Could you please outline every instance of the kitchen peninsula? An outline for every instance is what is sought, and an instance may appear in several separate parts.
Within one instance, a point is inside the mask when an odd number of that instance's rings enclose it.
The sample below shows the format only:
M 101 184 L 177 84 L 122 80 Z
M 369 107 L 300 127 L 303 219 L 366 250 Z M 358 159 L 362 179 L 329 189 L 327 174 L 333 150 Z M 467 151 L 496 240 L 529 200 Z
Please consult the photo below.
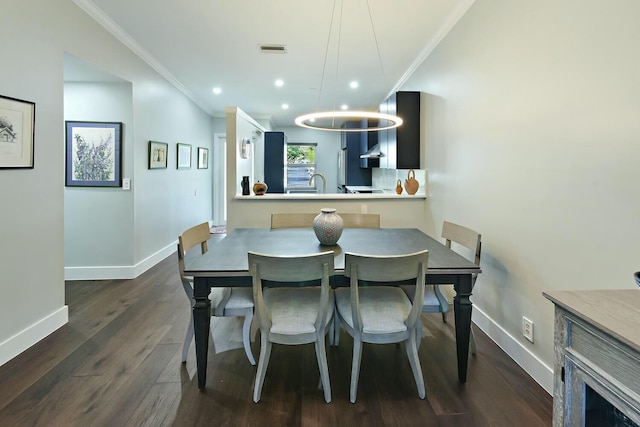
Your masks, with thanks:
M 337 163 L 337 155 L 340 145 L 340 136 L 314 131 L 310 135 L 295 129 L 288 130 L 297 141 L 308 142 L 317 141 L 318 159 L 313 173 L 320 173 L 325 176 L 327 193 L 319 191 L 322 185 L 320 179 L 314 191 L 302 192 L 270 192 L 269 187 L 264 195 L 256 197 L 251 190 L 249 195 L 242 195 L 241 180 L 247 175 L 252 186 L 254 182 L 266 180 L 264 170 L 264 148 L 263 140 L 266 128 L 237 107 L 229 107 L 226 111 L 227 170 L 226 175 L 227 228 L 229 232 L 236 228 L 259 227 L 270 227 L 270 214 L 280 212 L 301 213 L 320 212 L 321 208 L 331 207 L 336 209 L 338 213 L 375 213 L 381 215 L 381 228 L 417 228 L 430 235 L 436 235 L 427 196 L 426 171 L 415 169 L 416 177 L 421 184 L 416 195 L 408 195 L 405 190 L 400 196 L 394 192 L 399 179 L 403 185 L 409 171 L 400 169 L 381 169 L 374 170 L 371 186 L 382 190 L 382 193 L 345 193 L 336 191 Z

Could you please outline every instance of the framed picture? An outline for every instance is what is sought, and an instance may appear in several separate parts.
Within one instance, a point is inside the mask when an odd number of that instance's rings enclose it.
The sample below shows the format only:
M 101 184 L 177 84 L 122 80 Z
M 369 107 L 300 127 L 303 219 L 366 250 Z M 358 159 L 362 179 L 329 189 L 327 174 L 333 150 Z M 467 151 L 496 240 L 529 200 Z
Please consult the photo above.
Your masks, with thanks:
M 198 147 L 198 161 L 197 168 L 200 169 L 207 169 L 208 167 L 208 148 Z
M 8 168 L 34 168 L 34 139 L 35 117 L 35 103 L 28 101 L 7 97 L 0 95 L 0 169 Z
M 149 141 L 149 152 L 148 169 L 166 169 L 167 167 L 168 144 L 160 142 L 153 141 Z
M 96 122 L 66 121 L 66 165 L 65 186 L 113 187 L 121 187 L 122 183 L 121 174 L 122 148 L 122 122 Z
M 191 169 L 191 150 L 192 146 L 187 144 L 177 143 L 177 169 Z

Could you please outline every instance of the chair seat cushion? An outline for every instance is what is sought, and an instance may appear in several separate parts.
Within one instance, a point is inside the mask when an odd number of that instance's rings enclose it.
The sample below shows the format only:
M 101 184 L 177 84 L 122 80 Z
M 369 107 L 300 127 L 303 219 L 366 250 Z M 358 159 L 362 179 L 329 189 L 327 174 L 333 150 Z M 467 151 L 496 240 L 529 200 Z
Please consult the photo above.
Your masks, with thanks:
M 448 312 L 450 308 L 444 296 L 442 296 L 442 301 L 435 292 L 435 285 L 426 284 L 425 289 L 423 303 L 422 312 L 429 313 Z M 415 290 L 415 286 L 404 286 L 400 286 L 405 292 L 412 301 L 414 294 Z
M 269 288 L 264 289 L 264 300 L 267 311 L 272 323 L 270 331 L 272 333 L 287 335 L 292 335 L 316 332 L 315 327 L 315 321 L 318 313 L 321 291 L 320 287 L 289 288 L 285 287 Z M 328 325 L 332 317 L 334 302 L 333 291 L 330 291 L 329 302 L 327 306 L 327 320 L 325 326 Z
M 231 289 L 231 296 L 228 301 L 226 305 L 226 309 L 237 309 L 250 308 L 254 307 L 253 296 L 252 288 L 246 287 L 240 288 L 236 287 Z
M 227 292 L 231 292 L 231 295 L 225 306 L 224 310 L 235 309 L 252 308 L 254 305 L 253 301 L 252 288 L 211 288 L 209 296 L 211 302 L 212 312 L 216 309 L 223 300 Z
M 404 323 L 411 309 L 411 303 L 403 290 L 398 287 L 390 286 L 372 286 L 370 287 L 359 287 L 359 293 L 360 307 L 363 325 L 363 332 L 373 334 L 402 332 L 408 330 Z M 350 289 L 346 287 L 335 289 L 336 307 L 342 319 L 352 328 L 354 328 L 351 308 Z

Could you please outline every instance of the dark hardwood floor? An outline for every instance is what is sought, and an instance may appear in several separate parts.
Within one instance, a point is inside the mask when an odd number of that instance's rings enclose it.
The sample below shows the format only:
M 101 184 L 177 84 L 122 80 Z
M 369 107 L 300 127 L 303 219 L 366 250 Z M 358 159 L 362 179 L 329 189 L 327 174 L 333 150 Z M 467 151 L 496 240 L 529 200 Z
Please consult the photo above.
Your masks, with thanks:
M 343 332 L 339 347 L 327 347 L 333 402 L 326 404 L 318 387 L 319 376 L 313 346 L 274 346 L 259 405 L 252 402 L 253 378 L 257 369 L 249 364 L 241 348 L 215 354 L 210 346 L 206 390 L 200 391 L 197 386 L 193 345 L 186 364 L 180 363 L 181 350 L 190 308 L 179 281 L 176 254 L 134 280 L 66 282 L 66 296 L 70 319 L 68 324 L 0 368 L 0 426 L 340 426 L 402 426 L 423 425 L 448 426 L 551 426 L 552 398 L 479 330 L 475 329 L 478 354 L 470 357 L 467 384 L 458 383 L 452 313 L 447 323 L 442 322 L 440 315 L 423 315 L 424 338 L 419 352 L 427 390 L 427 400 L 419 400 L 404 348 L 393 345 L 364 345 L 357 402 L 349 404 L 349 383 L 352 343 L 350 337 Z M 259 353 L 259 337 L 252 345 L 256 359 Z

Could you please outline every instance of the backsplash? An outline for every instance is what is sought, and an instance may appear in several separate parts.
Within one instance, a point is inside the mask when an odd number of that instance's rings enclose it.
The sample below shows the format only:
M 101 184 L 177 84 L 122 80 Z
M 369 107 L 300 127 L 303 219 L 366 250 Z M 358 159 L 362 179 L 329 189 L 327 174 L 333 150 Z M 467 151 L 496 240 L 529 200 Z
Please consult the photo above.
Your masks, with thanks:
M 372 186 L 375 188 L 380 188 L 389 191 L 395 191 L 398 178 L 400 180 L 404 190 L 404 185 L 405 181 L 408 177 L 409 170 L 403 169 L 398 170 L 394 169 L 372 168 Z M 425 170 L 414 169 L 415 179 L 419 182 L 419 186 L 417 194 L 425 194 L 426 184 L 426 175 Z

